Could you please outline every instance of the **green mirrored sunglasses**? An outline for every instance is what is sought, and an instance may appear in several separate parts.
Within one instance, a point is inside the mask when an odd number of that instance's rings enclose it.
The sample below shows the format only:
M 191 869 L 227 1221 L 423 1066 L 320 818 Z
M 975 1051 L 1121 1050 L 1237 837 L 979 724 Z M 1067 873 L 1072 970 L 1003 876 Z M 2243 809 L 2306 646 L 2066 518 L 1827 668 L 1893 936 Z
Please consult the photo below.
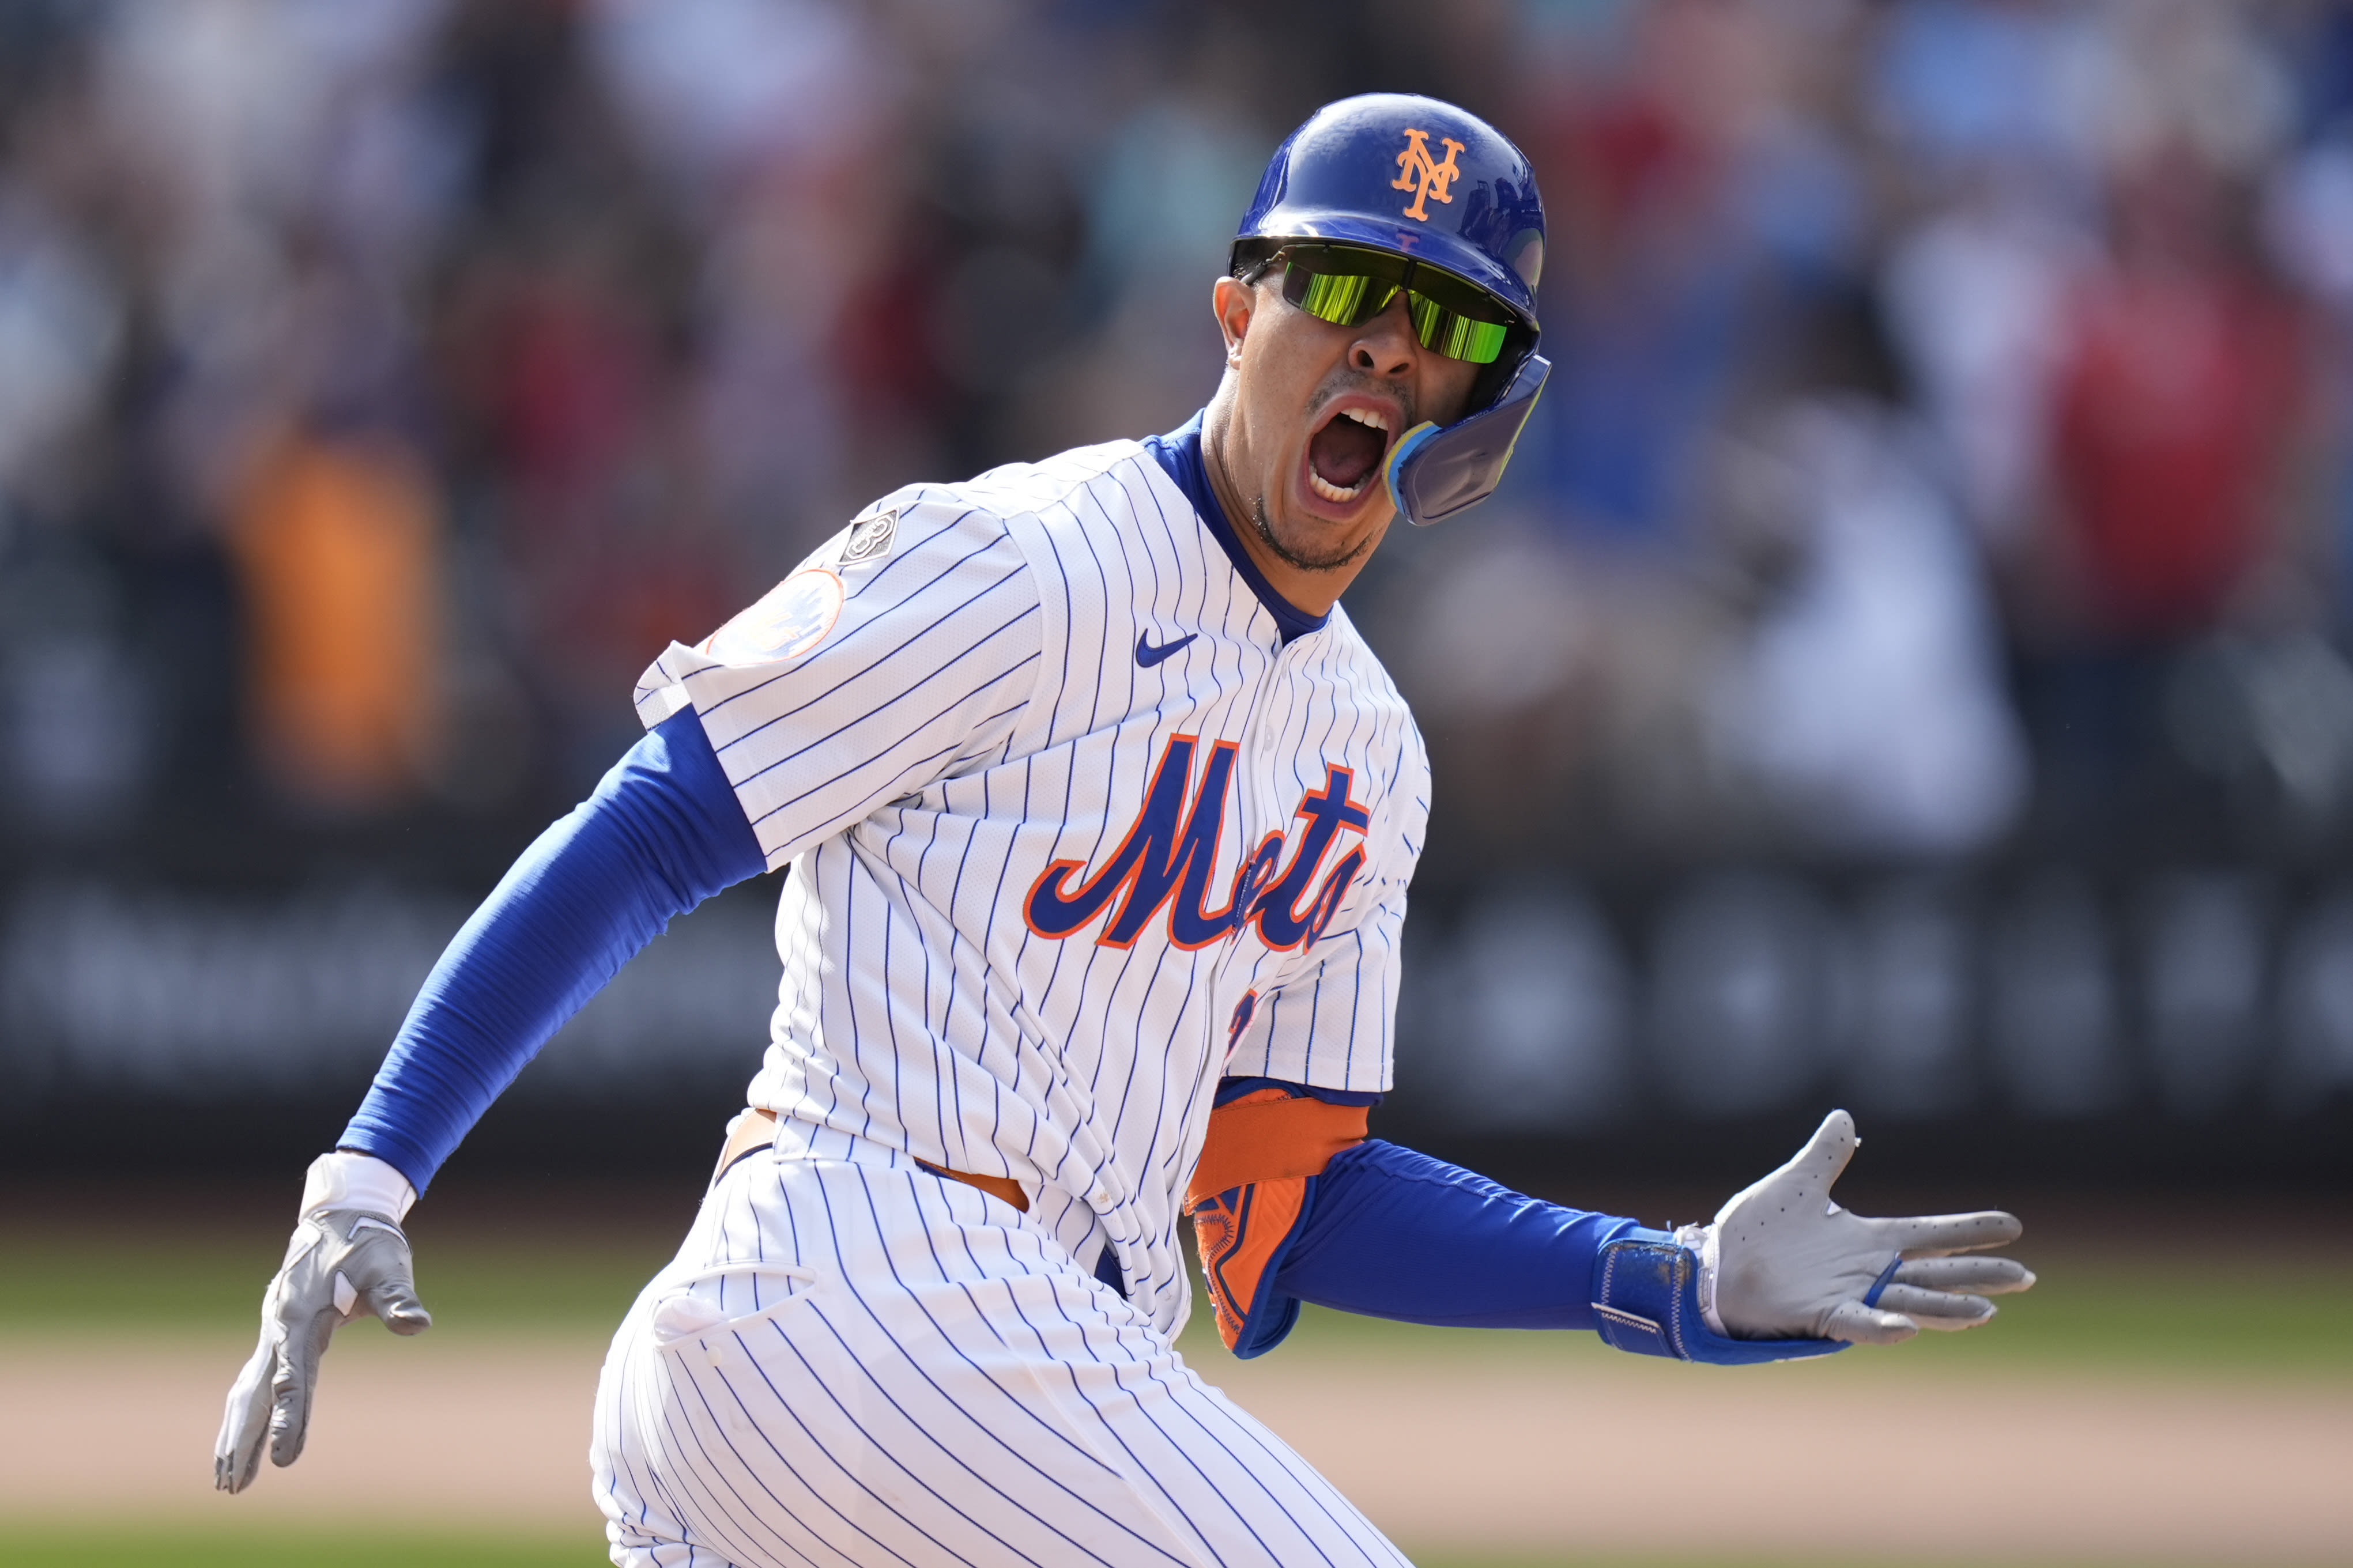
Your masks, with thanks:
M 1329 246 L 1286 246 L 1270 260 L 1283 268 L 1282 291 L 1286 301 L 1334 325 L 1355 327 L 1376 318 L 1403 291 L 1418 341 L 1427 349 L 1450 359 L 1483 364 L 1498 359 L 1514 323 L 1504 310 L 1449 274 L 1413 260 L 1379 252 Z

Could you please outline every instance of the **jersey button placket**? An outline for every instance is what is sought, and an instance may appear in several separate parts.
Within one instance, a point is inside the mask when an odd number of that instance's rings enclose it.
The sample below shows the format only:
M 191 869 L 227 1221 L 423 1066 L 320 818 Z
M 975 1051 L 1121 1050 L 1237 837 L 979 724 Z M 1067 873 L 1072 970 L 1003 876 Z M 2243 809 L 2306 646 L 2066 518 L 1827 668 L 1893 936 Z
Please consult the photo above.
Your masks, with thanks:
M 1238 850 L 1240 866 L 1268 834 L 1287 832 L 1279 800 L 1280 784 L 1273 775 L 1277 738 L 1272 736 L 1267 713 L 1280 687 L 1291 647 L 1287 643 L 1271 649 L 1249 700 L 1240 750 L 1242 765 L 1239 799 L 1242 831 Z M 1238 910 L 1233 953 L 1238 983 L 1229 1005 L 1256 978 L 1254 973 L 1263 951 L 1254 937 L 1246 909 Z

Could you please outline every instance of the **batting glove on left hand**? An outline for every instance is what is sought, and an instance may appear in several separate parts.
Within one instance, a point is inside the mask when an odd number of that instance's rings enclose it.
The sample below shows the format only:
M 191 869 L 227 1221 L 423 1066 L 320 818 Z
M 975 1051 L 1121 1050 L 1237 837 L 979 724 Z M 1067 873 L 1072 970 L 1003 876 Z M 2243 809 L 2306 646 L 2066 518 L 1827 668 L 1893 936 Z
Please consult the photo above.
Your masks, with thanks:
M 392 1167 L 367 1155 L 341 1152 L 322 1156 L 311 1167 L 301 1215 L 282 1266 L 265 1293 L 259 1342 L 231 1389 L 216 1449 L 216 1488 L 234 1494 L 252 1483 L 266 1436 L 274 1465 L 289 1466 L 302 1451 L 321 1359 L 336 1327 L 368 1312 L 381 1318 L 395 1333 L 415 1334 L 430 1326 L 430 1316 L 416 1297 L 410 1247 L 397 1223 L 415 1196 L 407 1182 Z
M 2035 1282 L 2031 1272 L 2012 1259 L 1952 1256 L 2015 1241 L 2023 1229 L 2015 1216 L 1998 1211 L 1897 1218 L 1867 1218 L 1846 1212 L 1828 1194 L 1860 1143 L 1851 1115 L 1836 1110 L 1790 1162 L 1728 1201 L 1708 1226 L 1685 1227 L 1675 1238 L 1699 1252 L 1699 1303 L 1712 1328 L 1738 1340 L 1818 1339 L 1878 1343 L 1900 1342 L 1925 1328 L 1957 1331 L 1989 1321 L 1997 1310 L 1987 1296 L 2025 1290 Z

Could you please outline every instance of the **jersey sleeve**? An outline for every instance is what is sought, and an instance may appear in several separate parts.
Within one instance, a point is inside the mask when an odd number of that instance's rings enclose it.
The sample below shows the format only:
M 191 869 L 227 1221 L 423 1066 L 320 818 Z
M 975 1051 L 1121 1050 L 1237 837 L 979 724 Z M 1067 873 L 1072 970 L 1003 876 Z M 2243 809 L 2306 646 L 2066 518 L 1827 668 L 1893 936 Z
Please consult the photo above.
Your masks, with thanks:
M 694 647 L 674 643 L 645 671 L 635 696 L 639 719 L 650 728 L 691 706 L 700 721 L 771 869 L 888 803 L 1002 751 L 1037 684 L 1043 642 L 1034 575 L 1001 517 L 937 490 L 902 491 L 863 514 L 756 603 Z
M 1264 1078 L 1321 1089 L 1380 1094 L 1392 1089 L 1394 1035 L 1408 884 L 1420 850 L 1428 813 L 1427 764 L 1416 736 L 1400 763 L 1391 798 L 1377 814 L 1361 847 L 1365 858 L 1332 920 L 1303 941 L 1297 967 L 1275 988 L 1251 1001 L 1222 1073 L 1228 1079 Z M 1345 854 L 1338 856 L 1332 876 L 1345 871 Z

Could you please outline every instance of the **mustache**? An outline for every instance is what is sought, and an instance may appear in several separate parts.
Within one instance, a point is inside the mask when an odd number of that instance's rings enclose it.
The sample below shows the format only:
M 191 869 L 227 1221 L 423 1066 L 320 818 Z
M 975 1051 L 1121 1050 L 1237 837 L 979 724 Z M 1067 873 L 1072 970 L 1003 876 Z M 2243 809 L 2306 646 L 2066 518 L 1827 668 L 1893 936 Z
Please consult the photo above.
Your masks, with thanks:
M 1418 421 L 1417 401 L 1411 389 L 1345 365 L 1332 373 L 1312 395 L 1305 410 L 1312 425 L 1323 408 L 1337 398 L 1354 393 L 1397 401 L 1401 406 L 1402 421 L 1398 430 L 1409 430 Z

